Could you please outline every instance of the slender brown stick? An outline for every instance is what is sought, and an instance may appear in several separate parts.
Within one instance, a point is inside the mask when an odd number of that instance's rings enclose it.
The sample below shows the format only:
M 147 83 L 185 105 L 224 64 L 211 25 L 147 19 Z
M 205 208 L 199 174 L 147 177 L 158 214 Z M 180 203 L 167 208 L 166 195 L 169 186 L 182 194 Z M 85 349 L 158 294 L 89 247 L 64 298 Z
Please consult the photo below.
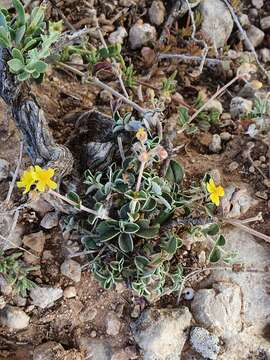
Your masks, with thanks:
M 22 160 L 23 148 L 23 141 L 21 141 L 20 144 L 19 157 L 17 163 L 17 164 L 9 189 L 5 202 L 7 205 L 9 202 L 11 197 L 15 184 L 19 171 L 21 164 Z

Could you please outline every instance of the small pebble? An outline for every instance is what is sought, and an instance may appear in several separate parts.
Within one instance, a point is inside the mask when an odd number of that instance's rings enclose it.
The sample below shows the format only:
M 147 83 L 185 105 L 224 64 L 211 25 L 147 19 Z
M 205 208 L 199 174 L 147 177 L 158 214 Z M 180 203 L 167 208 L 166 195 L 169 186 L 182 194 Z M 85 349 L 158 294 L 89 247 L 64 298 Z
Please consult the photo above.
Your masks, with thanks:
M 67 286 L 69 287 L 65 288 L 63 294 L 65 298 L 72 298 L 76 297 L 77 294 L 76 289 L 74 286 Z
M 183 291 L 183 296 L 185 300 L 192 300 L 194 297 L 194 290 L 191 288 L 185 288 Z
M 97 332 L 94 330 L 92 330 L 90 334 L 91 337 L 94 338 L 97 336 Z
M 251 166 L 249 169 L 250 174 L 251 173 L 255 173 L 255 169 L 254 166 Z
M 268 195 L 266 191 L 257 191 L 255 194 L 257 197 L 263 200 L 268 200 Z
M 228 132 L 222 132 L 220 135 L 221 139 L 224 141 L 228 141 L 232 138 L 232 134 L 231 134 Z

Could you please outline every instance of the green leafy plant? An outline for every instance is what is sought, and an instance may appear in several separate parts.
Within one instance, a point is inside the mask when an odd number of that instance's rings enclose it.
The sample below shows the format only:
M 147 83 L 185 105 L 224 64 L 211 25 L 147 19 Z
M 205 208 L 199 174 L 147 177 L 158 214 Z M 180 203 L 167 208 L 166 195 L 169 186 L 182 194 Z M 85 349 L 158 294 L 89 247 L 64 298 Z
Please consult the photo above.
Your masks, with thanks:
M 210 129 L 211 125 L 217 124 L 219 121 L 221 113 L 218 111 L 213 109 L 209 110 L 201 111 L 198 115 L 194 120 L 192 124 L 189 124 L 189 112 L 187 108 L 183 107 L 178 107 L 178 115 L 179 113 L 178 123 L 182 129 L 183 129 L 189 134 L 195 133 L 200 130 L 207 131 Z M 203 105 L 204 103 L 200 96 L 198 96 L 194 105 L 195 110 L 196 109 L 200 109 Z
M 0 252 L 0 274 L 2 274 L 6 280 L 13 288 L 15 293 L 17 293 L 24 297 L 27 295 L 27 291 L 35 287 L 37 285 L 28 278 L 28 274 L 32 271 L 37 269 L 37 267 L 25 267 L 19 259 L 22 255 L 22 253 L 14 253 L 11 255 L 5 255 L 1 249 Z
M 168 154 L 161 144 L 160 138 L 148 132 L 142 121 L 135 119 L 130 113 L 122 116 L 117 112 L 113 116 L 114 122 L 113 131 L 115 135 L 119 136 L 124 133 L 130 137 L 129 145 L 125 149 L 125 160 L 113 163 L 106 171 L 98 172 L 86 171 L 85 176 L 86 191 L 82 197 L 74 193 L 69 194 L 69 198 L 73 200 L 79 207 L 82 202 L 89 208 L 95 210 L 95 214 L 89 215 L 86 219 L 77 221 L 70 217 L 64 226 L 67 229 L 76 228 L 89 255 L 89 262 L 91 270 L 96 278 L 105 289 L 110 288 L 120 281 L 124 281 L 135 291 L 140 295 L 150 299 L 154 299 L 177 290 L 181 287 L 183 272 L 182 266 L 177 259 L 182 250 L 180 227 L 168 226 L 178 219 L 176 214 L 181 214 L 180 219 L 192 219 L 193 211 L 197 211 L 198 207 L 202 209 L 202 214 L 206 216 L 213 216 L 213 210 L 206 188 L 207 177 L 199 184 L 193 184 L 187 189 L 183 189 L 184 171 L 182 167 L 176 160 L 172 159 L 168 162 L 167 170 L 164 177 L 161 173 L 161 167 Z M 190 230 L 194 228 L 192 221 L 186 221 L 185 228 Z M 215 242 L 214 234 L 214 248 L 221 245 Z M 202 232 L 204 227 L 197 226 Z M 211 252 L 218 252 L 215 248 Z M 215 259 L 212 255 L 210 260 Z
M 177 82 L 175 80 L 177 74 L 177 70 L 175 70 L 169 77 L 162 82 L 161 91 L 162 94 L 167 97 L 168 96 L 169 96 L 175 91 Z
M 49 23 L 49 29 L 46 29 L 46 24 L 44 21 L 45 8 L 41 6 L 34 8 L 30 14 L 26 14 L 22 3 L 18 0 L 12 0 L 12 4 L 16 10 L 16 20 L 13 20 L 5 9 L 0 9 L 0 46 L 7 48 L 11 51 L 12 58 L 8 62 L 9 70 L 14 74 L 19 81 L 24 81 L 32 77 L 35 79 L 41 79 L 47 68 L 47 63 L 44 61 L 50 56 L 52 44 L 58 40 L 61 29 L 61 23 Z

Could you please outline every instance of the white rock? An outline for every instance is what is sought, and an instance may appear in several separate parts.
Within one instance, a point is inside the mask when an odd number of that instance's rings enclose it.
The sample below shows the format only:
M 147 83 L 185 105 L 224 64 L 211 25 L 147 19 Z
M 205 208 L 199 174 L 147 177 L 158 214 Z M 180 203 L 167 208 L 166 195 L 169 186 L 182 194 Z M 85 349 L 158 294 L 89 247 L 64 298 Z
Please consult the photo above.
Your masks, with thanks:
M 55 212 L 48 212 L 42 219 L 40 225 L 45 229 L 51 229 L 57 226 L 58 224 L 59 217 L 57 213 Z
M 43 309 L 53 306 L 55 301 L 59 300 L 63 295 L 63 291 L 61 288 L 43 287 L 37 287 L 30 290 L 30 296 L 32 300 L 32 304 L 39 307 Z
M 48 341 L 50 342 L 47 342 L 37 346 L 34 350 L 33 355 L 33 360 L 52 360 L 56 359 L 61 356 L 64 352 L 65 351 L 62 345 L 58 343 L 53 341 Z
M 191 331 L 190 338 L 190 342 L 194 350 L 203 356 L 204 359 L 214 360 L 217 359 L 218 354 L 220 350 L 219 342 L 219 338 L 216 336 L 209 333 L 210 332 L 205 329 L 200 327 L 194 327 Z
M 261 26 L 262 31 L 263 30 L 266 30 L 270 28 L 270 16 L 268 16 L 263 18 L 262 18 L 260 22 Z
M 251 100 L 249 100 L 239 97 L 235 97 L 231 100 L 230 109 L 231 117 L 235 119 L 240 117 L 240 116 L 249 114 L 252 110 L 253 104 Z
M 12 291 L 12 286 L 1 273 L 0 276 L 0 289 L 2 294 L 7 296 L 11 295 Z
M 266 48 L 261 49 L 259 50 L 260 56 L 263 62 L 266 63 L 270 62 L 270 49 Z
M 130 28 L 129 35 L 129 41 L 132 49 L 138 49 L 152 41 L 155 41 L 156 37 L 156 31 L 155 27 L 151 26 L 150 24 L 144 23 L 140 20 Z
M 14 330 L 18 330 L 26 328 L 29 324 L 30 318 L 26 313 L 19 308 L 13 306 L 7 305 L 0 311 L 0 323 L 5 326 L 9 327 L 9 328 Z
M 250 41 L 254 47 L 255 48 L 259 46 L 263 41 L 265 36 L 264 32 L 255 26 L 253 24 L 247 31 L 247 35 Z M 246 42 L 245 44 L 246 48 L 249 50 L 250 50 L 249 46 Z
M 205 110 L 209 111 L 212 110 L 219 112 L 221 115 L 223 112 L 223 107 L 220 101 L 215 99 L 213 100 L 208 102 L 205 108 Z
M 212 138 L 212 141 L 210 145 L 209 146 L 210 151 L 214 152 L 212 153 L 217 153 L 221 151 L 222 148 L 221 143 L 221 138 L 219 134 L 214 134 Z
M 69 278 L 75 282 L 80 282 L 81 278 L 81 267 L 79 263 L 71 259 L 67 259 L 62 263 L 61 268 L 61 273 Z
M 7 179 L 9 175 L 9 165 L 8 161 L 7 161 L 4 159 L 0 159 L 0 181 Z
M 250 21 L 248 15 L 244 14 L 242 14 L 239 16 L 239 20 L 241 24 L 245 29 L 249 28 L 251 24 L 250 25 Z
M 237 188 L 231 184 L 225 188 L 225 193 L 221 200 L 221 204 L 223 213 L 226 218 L 238 218 L 245 214 L 251 207 L 257 204 L 257 201 L 253 199 L 249 192 L 247 188 L 243 185 L 239 188 Z
M 155 25 L 159 26 L 160 25 L 164 22 L 166 10 L 164 5 L 162 1 L 158 0 L 159 1 L 153 1 L 149 10 L 149 14 L 150 22 Z
M 193 315 L 196 321 L 201 325 L 214 331 L 218 334 L 225 336 L 230 336 L 234 333 L 237 333 L 241 328 L 241 320 L 240 316 L 241 310 L 241 292 L 239 286 L 231 283 L 219 282 L 221 283 L 214 283 L 211 289 L 201 289 L 196 292 L 191 306 Z
M 43 251 L 45 243 L 45 236 L 43 232 L 44 231 L 40 231 L 36 233 L 32 233 L 23 237 L 23 244 L 33 250 L 40 254 Z
M 144 360 L 163 360 L 167 359 L 172 360 L 179 360 L 180 355 L 186 340 L 186 334 L 185 330 L 190 326 L 191 319 L 191 315 L 187 307 L 183 307 L 178 309 L 161 309 L 149 308 L 143 312 L 139 319 L 132 325 L 132 330 L 135 340 L 142 350 L 144 354 Z
M 63 293 L 65 298 L 72 298 L 76 297 L 77 294 L 76 289 L 74 286 L 67 286 L 69 287 L 65 288 Z
M 112 349 L 110 344 L 106 341 L 99 339 L 90 338 L 86 337 L 80 337 L 78 341 L 80 349 L 85 352 L 86 359 L 89 360 L 111 360 L 112 354 Z
M 226 5 L 220 0 L 202 0 L 200 6 L 200 10 L 203 16 L 202 30 L 212 41 L 215 47 L 218 48 L 224 47 L 232 32 L 234 23 L 230 13 Z
M 252 0 L 252 5 L 257 9 L 261 9 L 264 5 L 264 0 Z
M 118 318 L 117 315 L 113 312 L 109 312 L 107 316 L 107 318 L 106 331 L 108 335 L 114 336 L 118 335 L 119 332 L 121 327 L 121 323 Z
M 118 27 L 116 31 L 115 31 L 110 34 L 108 39 L 109 43 L 113 44 L 120 43 L 118 44 L 123 44 L 124 40 L 128 35 L 128 34 L 125 28 L 121 26 L 119 27 Z

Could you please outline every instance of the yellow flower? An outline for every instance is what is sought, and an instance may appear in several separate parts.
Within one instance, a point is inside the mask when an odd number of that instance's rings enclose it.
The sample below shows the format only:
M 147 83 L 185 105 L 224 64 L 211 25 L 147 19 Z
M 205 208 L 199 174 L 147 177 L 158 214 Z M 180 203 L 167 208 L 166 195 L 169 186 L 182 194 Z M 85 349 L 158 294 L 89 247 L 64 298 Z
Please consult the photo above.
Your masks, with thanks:
M 35 184 L 35 174 L 33 166 L 31 166 L 28 170 L 24 171 L 20 179 L 17 183 L 18 188 L 25 188 L 23 194 L 25 194 L 29 192 L 31 188 L 31 186 Z
M 147 133 L 143 127 L 142 127 L 140 128 L 139 128 L 136 134 L 136 137 L 139 141 L 144 142 L 147 140 Z
M 41 167 L 37 166 L 35 166 L 35 172 L 34 174 L 36 183 L 36 187 L 40 192 L 44 192 L 48 189 L 55 189 L 57 188 L 57 184 L 51 179 L 54 175 L 54 171 L 52 168 L 46 169 L 42 169 Z
M 207 190 L 210 194 L 210 200 L 217 206 L 219 206 L 220 202 L 220 197 L 223 197 L 224 195 L 224 188 L 221 186 L 216 186 L 213 179 L 211 178 L 207 184 Z

